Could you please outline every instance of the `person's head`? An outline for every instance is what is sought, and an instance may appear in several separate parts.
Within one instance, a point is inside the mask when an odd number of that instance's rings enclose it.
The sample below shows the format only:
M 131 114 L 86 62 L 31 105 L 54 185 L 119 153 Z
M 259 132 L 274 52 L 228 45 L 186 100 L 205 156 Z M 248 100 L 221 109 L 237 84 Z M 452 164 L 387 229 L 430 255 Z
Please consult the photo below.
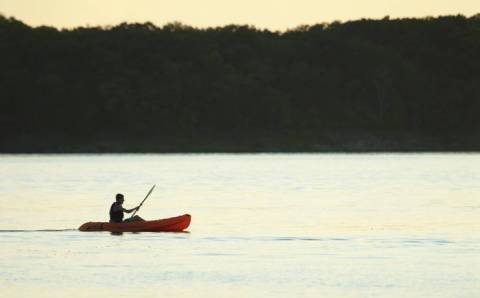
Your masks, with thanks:
M 116 195 L 116 202 L 120 204 L 122 204 L 124 201 L 124 195 L 119 193 Z

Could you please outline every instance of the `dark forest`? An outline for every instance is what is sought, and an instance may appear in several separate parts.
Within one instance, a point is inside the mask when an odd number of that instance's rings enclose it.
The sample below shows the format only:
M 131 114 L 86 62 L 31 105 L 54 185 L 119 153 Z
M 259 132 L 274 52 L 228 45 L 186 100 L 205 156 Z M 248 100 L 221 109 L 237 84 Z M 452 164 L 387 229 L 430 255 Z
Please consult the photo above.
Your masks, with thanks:
M 361 152 L 384 151 L 479 151 L 480 144 L 480 16 L 467 17 L 459 15 L 433 18 L 364 20 L 302 26 L 283 32 L 261 30 L 251 26 L 235 25 L 201 29 L 178 23 L 157 27 L 150 23 L 121 24 L 110 27 L 84 27 L 60 30 L 52 27 L 31 27 L 16 19 L 0 16 L 0 152 Z

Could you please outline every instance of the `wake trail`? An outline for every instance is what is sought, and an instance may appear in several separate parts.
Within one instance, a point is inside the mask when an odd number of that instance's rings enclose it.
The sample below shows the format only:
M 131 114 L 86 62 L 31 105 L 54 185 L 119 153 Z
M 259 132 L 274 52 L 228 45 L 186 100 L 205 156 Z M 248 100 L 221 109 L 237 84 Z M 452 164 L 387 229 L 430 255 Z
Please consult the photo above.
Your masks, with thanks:
M 13 233 L 32 232 L 63 232 L 72 231 L 76 231 L 79 229 L 6 229 L 4 230 L 0 230 L 0 233 Z

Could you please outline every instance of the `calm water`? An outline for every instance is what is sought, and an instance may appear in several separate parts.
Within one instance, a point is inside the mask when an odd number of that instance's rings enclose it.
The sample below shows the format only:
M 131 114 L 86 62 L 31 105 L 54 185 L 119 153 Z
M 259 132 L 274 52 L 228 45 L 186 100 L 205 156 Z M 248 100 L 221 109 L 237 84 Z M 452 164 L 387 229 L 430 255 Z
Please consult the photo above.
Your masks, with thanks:
M 252 155 L 0 155 L 0 297 L 163 297 L 169 295 L 190 297 L 480 297 L 480 155 L 474 154 L 261 154 Z M 188 233 L 125 233 L 120 236 L 107 233 L 82 233 L 75 230 L 82 222 L 107 220 L 108 210 L 117 191 L 125 194 L 127 209 L 139 203 L 154 182 L 158 186 L 139 213 L 144 218 L 155 219 L 190 213 L 193 219 Z

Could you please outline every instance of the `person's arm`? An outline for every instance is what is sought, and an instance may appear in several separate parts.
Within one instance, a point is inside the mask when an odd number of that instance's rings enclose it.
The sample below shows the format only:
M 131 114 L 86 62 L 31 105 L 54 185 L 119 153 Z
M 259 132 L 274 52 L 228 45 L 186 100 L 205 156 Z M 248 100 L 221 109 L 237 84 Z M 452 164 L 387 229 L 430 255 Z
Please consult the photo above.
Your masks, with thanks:
M 123 211 L 127 213 L 130 213 L 134 211 L 139 209 L 141 207 L 139 206 L 135 207 L 131 209 L 128 209 L 122 208 Z
M 113 208 L 114 211 L 118 211 L 120 210 L 126 213 L 130 213 L 134 211 L 138 208 L 139 210 L 139 206 L 135 207 L 131 209 L 126 209 L 122 207 L 124 206 L 117 205 L 116 204 Z

